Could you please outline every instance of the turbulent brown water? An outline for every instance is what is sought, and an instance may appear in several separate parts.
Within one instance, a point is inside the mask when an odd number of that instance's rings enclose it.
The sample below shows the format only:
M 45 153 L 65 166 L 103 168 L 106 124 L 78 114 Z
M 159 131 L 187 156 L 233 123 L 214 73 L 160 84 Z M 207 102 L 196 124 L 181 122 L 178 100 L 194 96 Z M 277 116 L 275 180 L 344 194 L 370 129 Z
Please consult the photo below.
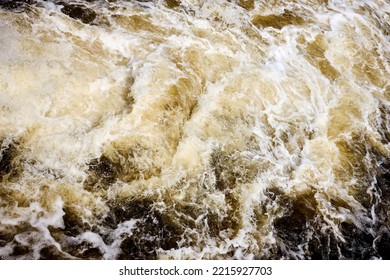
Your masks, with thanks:
M 2 1 L 0 5 L 0 259 L 381 259 L 390 259 L 390 3 L 386 0 L 341 1 L 337 0 L 257 1 L 250 0 L 62 1 Z

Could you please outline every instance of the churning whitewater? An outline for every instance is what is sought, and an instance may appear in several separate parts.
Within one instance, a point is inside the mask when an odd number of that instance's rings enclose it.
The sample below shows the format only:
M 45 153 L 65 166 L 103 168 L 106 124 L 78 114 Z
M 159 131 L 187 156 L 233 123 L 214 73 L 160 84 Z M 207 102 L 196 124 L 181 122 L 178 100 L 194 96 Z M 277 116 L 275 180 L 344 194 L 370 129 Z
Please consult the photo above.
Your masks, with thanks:
M 390 259 L 390 2 L 386 0 L 281 0 L 198 0 L 112 1 L 0 0 L 0 259 Z

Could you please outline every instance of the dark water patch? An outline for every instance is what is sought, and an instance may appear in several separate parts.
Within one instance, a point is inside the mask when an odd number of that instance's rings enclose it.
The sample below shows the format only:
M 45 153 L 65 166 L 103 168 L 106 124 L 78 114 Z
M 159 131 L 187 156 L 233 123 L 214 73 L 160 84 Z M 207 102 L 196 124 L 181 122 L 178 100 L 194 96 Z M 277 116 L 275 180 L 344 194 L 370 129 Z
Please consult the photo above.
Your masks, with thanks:
M 299 26 L 304 24 L 305 22 L 303 18 L 295 14 L 291 11 L 287 10 L 285 10 L 282 14 L 276 15 L 273 14 L 264 16 L 260 15 L 256 15 L 252 18 L 252 22 L 255 26 L 264 28 L 268 27 L 272 27 L 276 29 L 281 29 L 286 26 L 289 25 L 295 25 Z
M 108 203 L 110 210 L 105 220 L 105 224 L 115 227 L 119 224 L 132 219 L 140 219 L 148 215 L 152 208 L 154 201 L 147 199 L 140 199 L 138 200 L 134 200 L 126 202 L 120 202 L 114 201 Z
M 279 240 L 280 248 L 273 253 L 273 258 L 281 257 L 296 258 L 293 252 L 299 252 L 302 248 L 304 253 L 300 257 L 307 259 L 370 259 L 379 257 L 378 250 L 375 249 L 374 242 L 376 237 L 374 233 L 375 231 L 370 224 L 358 226 L 350 221 L 339 223 L 339 229 L 342 235 L 343 239 L 337 238 L 331 230 L 327 228 L 327 222 L 318 216 L 317 212 L 315 199 L 312 194 L 297 197 L 293 199 L 285 196 L 279 192 L 274 192 L 269 197 L 277 201 L 277 205 L 283 205 L 285 214 L 281 217 L 275 219 L 273 223 L 275 234 Z M 346 204 L 341 201 L 330 200 L 334 208 Z
M 368 212 L 375 211 L 368 216 L 375 216 L 375 223 L 373 226 L 373 231 L 378 232 L 385 224 L 388 229 L 388 211 L 390 203 L 390 162 L 389 158 L 382 155 L 374 148 L 368 145 L 367 150 L 367 157 L 368 159 L 365 165 L 364 173 L 356 188 L 356 194 L 355 192 L 354 197 Z
M 124 239 L 120 247 L 121 248 L 121 252 L 118 257 L 120 259 L 157 259 L 157 249 L 168 250 L 178 248 L 178 242 L 180 241 L 183 230 L 181 226 L 170 216 L 168 211 L 160 211 L 153 208 L 153 203 L 149 200 L 134 200 L 112 210 L 115 215 L 116 222 L 122 222 L 126 220 L 135 219 L 139 220 L 130 235 Z
M 166 5 L 170 8 L 175 8 L 179 6 L 180 6 L 181 2 L 181 0 L 165 0 Z
M 15 12 L 22 12 L 26 10 L 31 5 L 36 3 L 36 1 L 32 0 L 0 0 L 0 8 L 6 10 L 12 11 Z
M 5 246 L 10 242 L 13 240 L 15 233 L 14 234 L 7 232 L 2 231 L 4 232 L 0 232 L 0 247 L 4 247 Z
M 333 233 L 328 230 L 324 232 L 317 231 L 311 240 L 309 240 L 307 247 L 307 259 L 318 260 L 336 260 L 340 259 L 340 255 L 339 250 L 338 243 Z
M 79 4 L 71 4 L 64 2 L 59 3 L 62 5 L 61 12 L 74 19 L 79 20 L 84 23 L 86 24 L 90 24 L 91 23 L 96 19 L 97 15 L 95 11 L 90 8 L 86 7 L 85 5 Z
M 376 177 L 377 185 L 380 191 L 380 202 L 383 206 L 388 205 L 390 204 L 390 160 L 386 158 L 380 165 L 378 169 L 378 173 Z
M 31 253 L 32 250 L 30 246 L 24 245 L 17 242 L 14 246 L 13 249 L 13 253 L 12 251 L 11 256 L 16 257 L 24 256 L 30 253 Z
M 347 259 L 369 259 L 375 256 L 375 251 L 373 247 L 374 238 L 375 237 L 363 230 L 357 227 L 353 224 L 348 222 L 342 222 L 339 227 L 343 235 L 345 242 L 339 242 L 340 251 L 343 257 Z
M 34 236 L 37 232 L 35 228 L 31 227 L 32 226 L 27 223 L 23 223 L 21 224 L 16 226 L 14 230 L 18 233 L 16 234 L 15 234 L 13 239 L 9 244 L 12 249 L 12 251 L 10 254 L 11 257 L 16 259 L 20 259 L 25 258 L 29 256 L 33 253 L 33 246 L 31 245 L 34 241 Z M 20 239 L 24 241 L 19 241 Z
M 390 233 L 389 229 L 386 229 L 386 231 L 382 233 L 375 243 L 377 251 L 380 257 L 385 260 L 390 260 Z
M 65 206 L 63 210 L 65 213 L 63 217 L 64 225 L 65 226 L 63 230 L 61 230 L 65 235 L 74 237 L 86 231 L 91 229 L 89 225 L 87 223 L 83 222 L 75 210 Z
M 316 209 L 316 201 L 313 193 L 296 197 L 292 199 L 279 194 L 274 191 L 273 195 L 277 197 L 278 204 L 283 205 L 285 213 L 282 217 L 276 218 L 273 223 L 276 235 L 289 249 L 294 251 L 298 250 L 298 246 L 302 244 L 306 241 L 309 231 L 311 231 L 315 225 Z
M 369 153 L 370 162 L 366 164 L 362 174 L 355 173 L 363 177 L 355 188 L 354 198 L 367 210 L 367 216 L 372 219 L 372 223 L 360 225 L 358 226 L 350 221 L 341 223 L 339 227 L 345 241 L 340 241 L 337 243 L 340 253 L 340 258 L 349 259 L 361 259 L 384 258 L 388 258 L 388 253 L 385 252 L 389 249 L 388 240 L 389 224 L 388 213 L 388 205 L 390 205 L 390 165 L 388 159 L 376 154 L 367 148 L 367 153 Z M 333 205 L 352 210 L 349 206 L 341 205 L 331 200 Z
M 162 250 L 178 249 L 178 243 L 181 239 L 181 231 L 177 231 L 178 227 L 172 225 L 163 218 L 165 217 L 158 214 L 156 215 L 148 215 L 141 223 L 137 223 L 137 227 L 133 230 L 132 235 L 124 240 L 120 246 L 121 252 L 118 258 L 121 259 L 157 259 L 157 250 L 161 248 Z
M 378 189 L 379 193 L 379 200 L 376 213 L 378 221 L 378 240 L 376 240 L 375 246 L 380 257 L 384 259 L 390 259 L 390 222 L 389 218 L 390 192 L 390 159 L 386 159 L 379 165 L 378 173 L 376 177 L 376 185 Z
M 39 253 L 40 255 L 39 259 L 42 260 L 65 260 L 70 258 L 65 254 L 58 250 L 54 245 L 50 245 L 41 249 Z
M 87 179 L 84 184 L 84 188 L 89 191 L 99 189 L 107 189 L 110 185 L 116 181 L 118 174 L 122 172 L 122 169 L 120 165 L 112 161 L 103 154 L 100 158 L 91 160 L 91 161 L 88 165 L 88 171 L 89 175 Z
M 315 192 L 310 192 L 293 197 L 286 196 L 282 191 L 276 188 L 270 188 L 265 194 L 275 203 L 279 205 L 283 205 L 283 210 L 284 214 L 273 221 L 274 232 L 279 244 L 277 247 L 271 249 L 267 258 L 274 259 L 278 259 L 282 258 L 293 259 L 299 258 L 308 259 L 326 260 L 331 259 L 340 259 L 339 247 L 340 241 L 335 237 L 333 232 L 329 229 L 325 229 L 328 225 L 317 215 L 317 203 L 314 196 Z
M 18 154 L 18 144 L 15 142 L 10 142 L 3 139 L 4 140 L 0 140 L 0 182 L 3 181 L 7 180 L 12 177 L 15 177 L 18 173 L 18 162 L 17 158 Z
M 387 144 L 390 142 L 390 109 L 386 104 L 380 103 L 379 106 L 380 118 L 380 122 L 378 125 L 378 130 L 384 142 Z
M 310 223 L 313 218 L 315 214 L 314 210 L 307 206 L 305 202 L 293 201 L 295 202 L 291 202 L 289 207 L 290 209 L 288 214 L 280 218 L 275 219 L 274 224 L 277 236 L 281 238 L 283 241 L 288 243 L 292 245 L 295 244 L 301 244 L 305 240 L 306 236 L 305 234 L 309 227 Z
M 1 146 L 0 155 L 0 180 L 7 174 L 11 171 L 11 167 L 13 158 L 15 151 L 15 147 L 11 144 L 5 144 L 4 146 L 3 142 L 0 142 L 1 143 L 0 148 Z
M 255 1 L 253 0 L 238 0 L 237 3 L 238 5 L 247 10 L 251 10 L 254 9 L 254 5 Z
M 92 259 L 90 260 L 97 259 L 101 259 L 103 258 L 103 254 L 99 248 L 96 245 L 86 241 L 84 241 L 76 245 L 73 252 L 72 250 L 72 255 L 78 258 L 83 259 Z
M 271 258 L 284 257 L 289 257 L 290 252 L 297 252 L 299 248 L 304 248 L 304 259 L 361 259 L 388 258 L 389 223 L 388 216 L 388 206 L 390 202 L 390 167 L 387 160 L 382 159 L 372 165 L 376 166 L 377 170 L 367 171 L 367 180 L 361 180 L 359 186 L 356 187 L 357 192 L 354 196 L 367 210 L 367 215 L 371 218 L 370 209 L 375 209 L 375 216 L 374 223 L 369 222 L 359 225 L 350 221 L 341 222 L 338 226 L 344 240 L 337 238 L 331 230 L 327 228 L 327 222 L 322 219 L 317 213 L 316 208 L 315 199 L 311 194 L 297 197 L 293 199 L 285 196 L 281 191 L 271 189 L 271 190 L 265 194 L 279 205 L 283 205 L 285 213 L 282 217 L 275 219 L 273 223 L 276 235 L 283 245 L 277 250 L 275 249 Z M 352 207 L 342 200 L 337 198 L 329 200 L 334 208 L 344 208 L 353 211 Z M 377 188 L 373 191 L 380 195 L 370 195 L 366 188 L 374 184 Z

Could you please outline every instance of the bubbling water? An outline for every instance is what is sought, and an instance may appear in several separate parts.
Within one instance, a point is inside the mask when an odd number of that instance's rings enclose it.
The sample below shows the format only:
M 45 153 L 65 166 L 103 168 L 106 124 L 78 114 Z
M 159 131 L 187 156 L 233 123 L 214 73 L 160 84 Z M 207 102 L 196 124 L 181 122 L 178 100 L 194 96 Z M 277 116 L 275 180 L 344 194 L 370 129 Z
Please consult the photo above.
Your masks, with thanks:
M 330 0 L 290 1 L 237 0 L 73 1 L 0 1 L 0 258 L 7 259 L 368 259 L 389 258 L 390 226 L 389 222 L 390 84 L 390 3 L 382 0 L 347 1 Z

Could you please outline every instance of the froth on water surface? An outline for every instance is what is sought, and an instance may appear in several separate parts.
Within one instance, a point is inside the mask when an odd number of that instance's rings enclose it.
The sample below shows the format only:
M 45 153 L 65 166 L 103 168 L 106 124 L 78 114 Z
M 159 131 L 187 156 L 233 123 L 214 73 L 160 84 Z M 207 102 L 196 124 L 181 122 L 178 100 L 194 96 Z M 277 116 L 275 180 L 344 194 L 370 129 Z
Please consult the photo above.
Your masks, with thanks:
M 390 46 L 389 42 L 390 6 L 386 1 L 375 0 L 355 1 L 223 1 L 162 0 L 148 1 L 0 1 L 0 259 L 389 259 L 390 147 Z

